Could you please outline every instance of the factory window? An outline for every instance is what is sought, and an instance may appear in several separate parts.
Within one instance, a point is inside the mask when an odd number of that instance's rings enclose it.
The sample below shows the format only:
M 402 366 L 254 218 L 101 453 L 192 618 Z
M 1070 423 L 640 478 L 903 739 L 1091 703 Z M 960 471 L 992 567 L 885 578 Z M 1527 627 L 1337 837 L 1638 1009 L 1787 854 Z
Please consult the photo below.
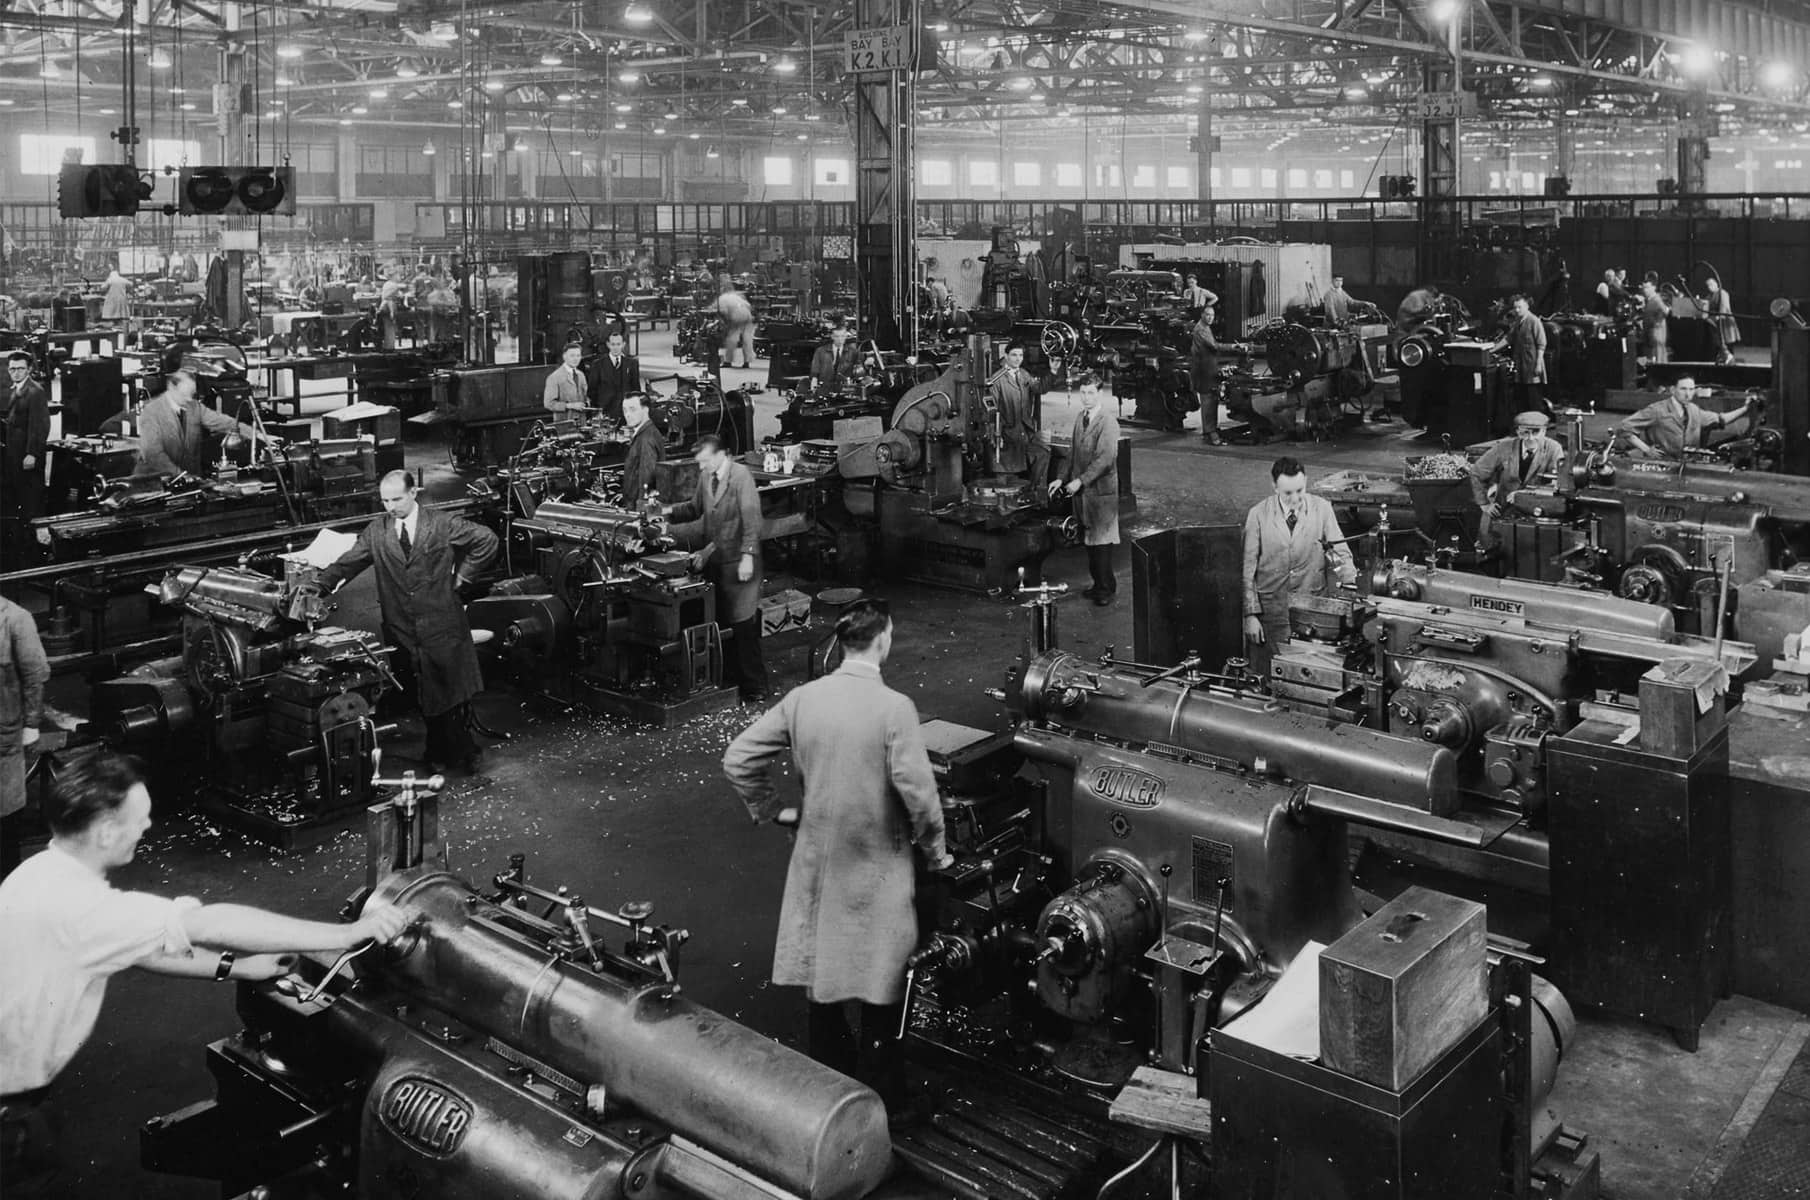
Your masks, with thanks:
M 1215 188 L 1221 186 L 1222 180 L 1222 173 L 1220 167 L 1211 167 L 1209 175 L 1210 185 Z
M 793 185 L 793 162 L 789 157 L 777 156 L 768 156 L 763 159 L 763 178 L 766 185 L 783 187 Z
M 1535 192 L 1540 186 L 1536 181 L 1534 172 L 1521 172 L 1521 187 L 1524 192 Z
M 1250 168 L 1240 167 L 1233 167 L 1230 173 L 1230 186 L 1235 189 L 1249 189 L 1252 185 L 1252 174 Z
M 1024 187 L 1035 187 L 1041 185 L 1041 164 L 1034 161 L 1020 161 L 1013 162 L 1013 182 L 1015 186 Z
M 971 186 L 992 188 L 998 186 L 999 174 L 999 163 L 992 159 L 971 159 L 968 163 L 968 181 Z
M 1298 191 L 1305 190 L 1308 185 L 1308 172 L 1301 168 L 1292 168 L 1288 170 L 1287 181 L 1288 188 L 1292 191 Z
M 91 137 L 43 134 L 23 134 L 20 140 L 20 157 L 22 173 L 29 175 L 53 175 L 58 173 L 65 160 L 67 151 L 80 151 L 80 162 L 94 162 L 95 140 Z
M 1318 190 L 1331 190 L 1333 186 L 1333 172 L 1329 169 L 1319 169 L 1314 172 L 1314 188 Z
M 1155 189 L 1157 179 L 1156 168 L 1154 164 L 1139 164 L 1134 167 L 1132 186 L 1141 189 Z
M 155 170 L 168 166 L 197 165 L 202 162 L 199 142 L 167 139 L 149 139 L 146 143 L 146 149 L 140 161 L 143 166 Z
M 1274 190 L 1278 184 L 1278 171 L 1273 168 L 1261 168 L 1260 173 L 1260 186 L 1265 190 Z
M 849 160 L 835 158 L 815 159 L 815 181 L 818 185 L 829 186 L 845 186 L 851 182 Z
M 1191 190 L 1193 185 L 1192 173 L 1189 167 L 1171 165 L 1166 168 L 1167 180 L 1167 185 L 1170 190 Z
M 1057 187 L 1074 188 L 1082 187 L 1084 183 L 1084 173 L 1080 163 L 1058 163 L 1055 170 Z
M 1489 189 L 1493 191 L 1502 189 L 1503 185 L 1502 175 L 1499 171 L 1493 170 L 1489 172 Z
M 949 160 L 937 159 L 922 159 L 920 163 L 921 182 L 924 186 L 937 187 L 951 186 L 953 182 L 952 164 Z
M 1355 172 L 1350 169 L 1342 169 L 1339 173 L 1339 186 L 1341 190 L 1349 193 L 1355 190 L 1356 186 Z

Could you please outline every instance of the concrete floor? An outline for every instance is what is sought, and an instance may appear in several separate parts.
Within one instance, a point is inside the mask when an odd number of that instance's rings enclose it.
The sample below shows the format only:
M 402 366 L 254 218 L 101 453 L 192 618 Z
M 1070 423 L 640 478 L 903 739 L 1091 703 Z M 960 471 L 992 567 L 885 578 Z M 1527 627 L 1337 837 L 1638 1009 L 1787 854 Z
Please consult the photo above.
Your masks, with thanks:
M 443 828 L 457 868 L 479 879 L 501 868 L 511 850 L 527 852 L 531 876 L 546 885 L 563 883 L 604 907 L 635 897 L 654 900 L 658 919 L 691 929 L 682 975 L 691 996 L 794 1045 L 804 1033 L 801 999 L 768 983 L 772 937 L 789 846 L 785 833 L 751 826 L 717 770 L 720 751 L 753 714 L 740 708 L 674 731 L 654 731 L 590 717 L 541 713 L 510 694 L 492 694 L 480 702 L 489 723 L 515 733 L 516 741 L 491 753 L 483 776 L 457 784 L 442 807 Z M 1602 1151 L 1606 1194 L 1620 1200 L 1667 1200 L 1687 1194 L 1709 1196 L 1805 1039 L 1803 1015 L 1737 997 L 1716 1008 L 1695 1055 L 1678 1050 L 1669 1035 L 1628 1022 L 1587 1018 L 1564 1069 L 1556 1100 L 1570 1125 L 1588 1132 Z M 231 988 L 128 972 L 115 979 L 96 1033 L 59 1083 L 70 1125 L 71 1197 L 203 1197 L 215 1194 L 207 1184 L 145 1174 L 137 1168 L 137 1126 L 145 1119 L 211 1095 L 202 1046 L 235 1030 Z M 119 885 L 272 907 L 327 918 L 361 878 L 363 842 L 351 830 L 310 851 L 276 854 L 191 812 L 164 812 Z M 1006 714 L 983 691 L 996 685 L 1023 641 L 1023 612 L 1008 603 L 904 586 L 889 589 L 898 628 L 888 681 L 915 698 L 922 713 L 987 728 L 1001 727 Z M 1407 450 L 1401 428 L 1371 426 L 1335 446 L 1206 449 L 1197 436 L 1132 432 L 1140 516 L 1126 527 L 1127 537 L 1168 525 L 1233 522 L 1268 489 L 1267 467 L 1279 451 L 1296 453 L 1315 471 L 1388 468 Z M 1100 609 L 1077 600 L 1060 609 L 1063 642 L 1084 655 L 1133 639 L 1129 604 Z M 802 681 L 808 636 L 772 638 L 767 653 L 781 689 Z M 343 623 L 368 625 L 374 616 L 368 577 L 344 592 Z M 1086 566 L 1078 550 L 1055 557 L 1049 575 L 1084 586 Z M 1072 420 L 1073 404 L 1055 396 L 1046 405 L 1046 424 L 1059 431 Z M 759 399 L 759 433 L 772 432 L 779 399 Z M 662 334 L 643 338 L 646 367 L 660 365 Z M 410 457 L 422 466 L 445 461 L 442 449 L 422 445 Z M 404 758 L 420 746 L 417 726 L 393 747 Z M 457 480 L 434 470 L 434 490 L 451 490 Z M 731 371 L 730 384 L 753 376 Z

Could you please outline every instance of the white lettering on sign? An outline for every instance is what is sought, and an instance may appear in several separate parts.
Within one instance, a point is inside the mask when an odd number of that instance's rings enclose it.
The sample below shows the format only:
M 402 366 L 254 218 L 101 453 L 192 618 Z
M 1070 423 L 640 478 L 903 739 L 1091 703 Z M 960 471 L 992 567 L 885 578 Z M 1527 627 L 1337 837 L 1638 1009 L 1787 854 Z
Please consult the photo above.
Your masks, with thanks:
M 912 69 L 912 28 L 904 26 L 852 32 L 844 37 L 845 69 L 849 73 L 892 72 Z

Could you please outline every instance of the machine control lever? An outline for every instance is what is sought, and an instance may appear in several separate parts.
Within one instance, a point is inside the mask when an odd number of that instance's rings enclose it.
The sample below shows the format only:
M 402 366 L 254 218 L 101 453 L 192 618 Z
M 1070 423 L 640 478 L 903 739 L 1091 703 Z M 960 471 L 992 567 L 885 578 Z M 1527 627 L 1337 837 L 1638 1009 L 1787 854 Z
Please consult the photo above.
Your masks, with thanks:
M 345 951 L 337 958 L 318 982 L 298 998 L 304 1003 L 312 1003 L 320 999 L 326 988 L 333 979 L 338 976 L 351 961 L 375 947 L 377 943 L 374 939 L 368 939 Z
M 1146 688 L 1175 677 L 1195 671 L 1202 665 L 1202 660 L 1198 652 L 1190 651 L 1182 660 L 1175 665 L 1143 681 L 1142 686 Z

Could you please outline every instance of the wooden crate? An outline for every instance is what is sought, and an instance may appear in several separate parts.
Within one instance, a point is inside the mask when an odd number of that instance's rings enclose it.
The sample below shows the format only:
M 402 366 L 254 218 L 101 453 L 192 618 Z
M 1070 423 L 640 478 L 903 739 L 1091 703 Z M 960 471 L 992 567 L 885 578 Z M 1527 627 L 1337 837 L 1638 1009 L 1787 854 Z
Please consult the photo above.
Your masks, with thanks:
M 1327 948 L 1320 958 L 1320 1022 L 1322 1063 L 1327 1067 L 1373 1085 L 1399 1092 L 1482 1021 L 1488 1009 L 1485 908 L 1480 904 L 1414 886 Z

